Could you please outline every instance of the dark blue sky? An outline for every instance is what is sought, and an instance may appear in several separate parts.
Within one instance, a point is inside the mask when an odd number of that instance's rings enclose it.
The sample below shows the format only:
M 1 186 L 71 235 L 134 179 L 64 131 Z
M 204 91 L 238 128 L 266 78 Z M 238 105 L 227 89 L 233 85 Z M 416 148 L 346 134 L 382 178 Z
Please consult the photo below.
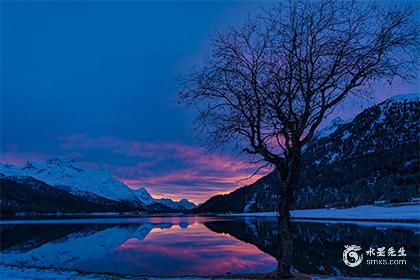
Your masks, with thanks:
M 55 155 L 70 156 L 91 168 L 104 168 L 133 187 L 145 186 L 153 195 L 163 195 L 175 198 L 186 197 L 199 202 L 213 194 L 233 190 L 237 179 L 245 176 L 254 168 L 245 162 L 226 154 L 208 156 L 190 131 L 192 117 L 185 108 L 177 104 L 177 76 L 184 73 L 202 58 L 207 48 L 208 36 L 214 29 L 240 24 L 248 14 L 258 12 L 260 6 L 268 6 L 269 2 L 112 2 L 104 1 L 76 2 L 64 1 L 26 2 L 1 1 L 1 161 L 21 164 L 28 160 L 42 160 Z M 381 99 L 398 93 L 415 91 L 414 85 L 390 89 L 380 89 Z M 342 115 L 350 116 L 359 109 L 343 109 Z
M 189 140 L 186 111 L 176 105 L 176 75 L 189 69 L 205 48 L 208 33 L 216 27 L 236 23 L 235 17 L 240 20 L 251 10 L 256 8 L 259 4 L 219 3 L 185 3 L 97 2 L 46 1 L 37 3 L 31 2 L 2 2 L 2 84 L 4 117 L 3 129 L 14 132 L 5 136 L 7 141 L 15 141 L 27 138 L 27 142 L 39 145 L 45 134 L 91 132 L 98 135 L 109 134 L 150 141 Z

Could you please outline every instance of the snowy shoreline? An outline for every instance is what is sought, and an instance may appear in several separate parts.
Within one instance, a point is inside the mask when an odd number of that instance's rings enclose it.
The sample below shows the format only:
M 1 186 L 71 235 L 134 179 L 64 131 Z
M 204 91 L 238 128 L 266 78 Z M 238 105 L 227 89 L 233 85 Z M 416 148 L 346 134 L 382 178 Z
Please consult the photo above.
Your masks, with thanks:
M 26 267 L 9 266 L 0 264 L 0 277 L 3 279 L 13 280 L 30 279 L 57 280 L 78 280 L 113 279 L 132 280 L 136 279 L 149 280 L 207 280 L 211 279 L 218 280 L 226 280 L 233 279 L 237 280 L 262 279 L 267 279 L 264 275 L 255 274 L 251 276 L 241 275 L 219 276 L 213 276 L 193 277 L 189 276 L 173 277 L 159 277 L 137 276 L 91 273 L 84 273 L 73 271 L 50 269 Z M 295 274 L 292 279 L 310 279 L 315 280 L 346 279 L 357 279 L 361 280 L 369 278 L 357 277 L 344 277 L 330 276 L 326 275 L 324 276 L 300 274 Z M 383 278 L 375 277 L 375 279 L 393 279 L 391 278 Z
M 177 279 L 181 280 L 199 280 L 212 279 L 225 280 L 233 278 L 219 277 L 191 277 L 187 276 L 183 277 L 158 277 L 138 276 L 134 276 L 114 274 L 92 273 L 83 273 L 76 271 L 42 268 L 26 267 L 22 267 L 12 266 L 0 264 L 0 278 L 3 279 L 13 280 L 30 279 L 38 279 L 51 280 L 55 279 L 62 280 L 82 280 L 91 279 L 89 280 L 98 279 L 122 279 L 127 280 L 131 279 L 156 280 L 160 280 L 164 279 L 169 280 L 173 280 Z M 237 280 L 244 280 L 248 278 L 234 278 Z
M 387 207 L 370 205 L 360 206 L 352 208 L 340 209 L 331 208 L 299 210 L 291 210 L 291 219 L 320 220 L 332 220 L 371 221 L 393 221 L 416 222 L 420 222 L 420 204 L 412 204 L 410 205 L 398 205 Z M 230 216 L 235 217 L 239 216 L 250 217 L 275 217 L 279 214 L 276 212 L 260 212 L 256 213 L 242 213 L 222 214 L 218 214 L 218 216 Z
M 291 210 L 291 219 L 298 221 L 308 221 L 331 222 L 337 221 L 370 222 L 387 222 L 416 223 L 420 222 L 420 203 L 412 203 L 410 204 L 397 204 L 385 206 L 371 205 L 366 205 L 343 209 L 329 208 L 315 209 L 295 210 Z M 0 219 L 0 224 L 31 223 L 60 223 L 60 221 L 64 221 L 71 224 L 74 219 L 74 223 L 89 223 L 93 221 L 100 223 L 101 219 L 106 218 L 111 218 L 117 222 L 126 222 L 126 219 L 134 218 L 141 219 L 152 217 L 159 217 L 200 216 L 233 217 L 278 217 L 278 212 L 249 212 L 247 213 L 205 213 L 197 215 L 193 215 L 178 213 L 145 214 L 133 213 L 92 213 L 86 214 L 70 213 L 58 215 L 50 214 L 9 216 L 7 219 Z

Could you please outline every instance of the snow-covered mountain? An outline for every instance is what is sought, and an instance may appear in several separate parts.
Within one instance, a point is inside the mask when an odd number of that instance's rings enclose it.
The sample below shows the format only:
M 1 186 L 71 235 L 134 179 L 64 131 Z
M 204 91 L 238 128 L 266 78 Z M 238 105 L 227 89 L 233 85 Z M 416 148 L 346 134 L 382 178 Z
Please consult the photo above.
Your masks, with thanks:
M 8 164 L 0 164 L 0 173 L 9 178 L 21 179 L 27 177 L 31 177 L 77 196 L 83 197 L 91 201 L 101 198 L 119 202 L 127 202 L 138 207 L 148 206 L 155 211 L 162 211 L 167 212 L 171 209 L 179 211 L 190 209 L 189 204 L 184 201 L 179 202 L 175 202 L 169 199 L 162 201 L 159 199 L 154 199 L 144 187 L 137 190 L 133 190 L 120 181 L 111 176 L 108 172 L 100 170 L 92 170 L 83 168 L 72 159 L 64 157 L 54 157 L 43 163 L 28 161 L 24 167 L 19 167 Z
M 110 200 L 99 196 L 89 196 L 89 197 L 74 195 L 67 191 L 47 184 L 32 177 L 8 177 L 0 174 L 0 213 L 6 215 L 12 215 L 15 213 L 25 212 L 30 213 L 85 213 L 126 212 L 134 211 L 137 212 L 149 212 L 149 209 L 126 202 L 119 202 L 114 200 Z
M 195 204 L 186 199 L 182 199 L 178 201 L 174 201 L 174 200 L 167 198 L 154 199 L 147 191 L 145 188 L 140 188 L 138 189 L 133 191 L 138 199 L 142 201 L 145 205 L 150 205 L 154 203 L 159 203 L 167 207 L 180 211 L 181 211 L 189 210 L 197 206 Z
M 136 190 L 131 189 L 132 193 L 133 192 L 137 199 L 139 199 L 143 203 L 147 205 L 149 205 L 156 202 L 157 200 L 154 199 L 148 192 L 145 188 L 140 188 Z
M 158 202 L 170 208 L 175 209 L 180 211 L 189 210 L 195 207 L 196 207 L 196 205 L 186 199 L 182 199 L 178 201 L 175 201 L 171 199 L 165 198 L 156 199 L 151 196 L 147 191 L 145 188 L 140 188 L 136 190 L 133 190 L 137 198 L 147 205 Z
M 339 124 L 333 132 L 317 139 L 308 145 L 306 155 L 310 157 L 309 161 L 319 164 L 331 163 L 352 158 L 356 156 L 361 156 L 381 150 L 389 150 L 403 143 L 415 141 L 419 131 L 419 112 L 420 96 L 417 94 L 407 94 L 392 97 L 363 111 L 350 122 Z
M 174 201 L 170 199 L 164 198 L 160 198 L 162 199 L 158 199 L 158 203 L 159 202 L 171 208 L 177 209 L 180 210 L 186 209 L 189 210 L 195 208 L 196 206 L 195 204 L 191 202 L 186 199 L 182 199 L 178 201 Z
M 55 157 L 48 160 L 44 163 L 40 163 L 28 161 L 25 166 L 21 168 L 10 165 L 0 165 L 0 173 L 10 176 L 23 177 L 32 177 L 48 184 L 54 186 L 67 190 L 71 193 L 76 195 L 85 196 L 91 194 L 118 201 L 129 201 L 135 204 L 139 204 L 143 203 L 134 193 L 129 187 L 111 176 L 108 172 L 100 170 L 101 171 L 84 169 L 73 160 L 65 157 Z

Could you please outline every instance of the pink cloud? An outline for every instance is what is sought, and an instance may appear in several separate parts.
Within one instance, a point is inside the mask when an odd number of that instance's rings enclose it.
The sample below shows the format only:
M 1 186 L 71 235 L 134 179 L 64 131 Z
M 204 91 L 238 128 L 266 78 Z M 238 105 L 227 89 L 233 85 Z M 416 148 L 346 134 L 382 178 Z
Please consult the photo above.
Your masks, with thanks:
M 67 156 L 75 159 L 83 166 L 90 169 L 104 169 L 133 189 L 144 187 L 156 198 L 166 197 L 178 200 L 185 197 L 196 203 L 201 203 L 213 195 L 227 193 L 239 187 L 253 182 L 260 178 L 263 174 L 258 174 L 253 177 L 249 178 L 258 167 L 253 164 L 229 154 L 209 153 L 204 147 L 165 142 L 157 143 L 138 141 L 128 141 L 112 136 L 104 136 L 92 137 L 87 134 L 76 134 L 58 137 L 57 146 L 52 148 L 58 149 L 59 153 L 52 154 L 38 151 L 25 152 L 20 150 L 16 145 L 8 144 L 4 145 L 0 157 L 1 162 L 22 166 L 29 160 L 42 162 L 54 156 Z M 99 153 L 102 157 L 100 161 L 95 157 L 95 153 Z M 270 169 L 265 169 L 262 173 L 267 173 Z
M 19 149 L 16 145 L 8 144 L 2 149 L 2 150 L 0 154 L 0 162 L 5 163 L 21 166 L 23 166 L 28 160 L 37 161 L 44 161 L 51 157 L 51 155 L 47 153 L 39 151 L 24 152 L 20 150 Z
M 89 137 L 86 133 L 59 137 L 61 148 L 66 150 L 95 149 L 103 149 L 111 151 L 117 155 L 133 158 L 137 158 L 137 162 L 129 165 L 112 164 L 112 162 L 103 164 L 104 168 L 110 170 L 112 174 L 132 188 L 146 187 L 151 194 L 157 197 L 168 197 L 175 199 L 187 198 L 197 203 L 201 202 L 216 194 L 225 193 L 243 185 L 251 183 L 260 178 L 261 174 L 248 178 L 257 169 L 256 165 L 227 154 L 208 153 L 204 147 L 174 143 L 156 143 L 136 141 L 127 141 L 111 136 Z M 268 167 L 263 173 L 269 172 Z

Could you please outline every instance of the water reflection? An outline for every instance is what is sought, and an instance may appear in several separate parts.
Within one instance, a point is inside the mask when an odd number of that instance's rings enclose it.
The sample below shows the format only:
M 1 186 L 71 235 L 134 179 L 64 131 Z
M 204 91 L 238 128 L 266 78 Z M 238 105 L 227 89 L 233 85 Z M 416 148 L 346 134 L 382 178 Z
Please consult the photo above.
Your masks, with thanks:
M 7 263 L 46 267 L 73 269 L 92 272 L 106 272 L 137 275 L 172 276 L 187 275 L 220 275 L 228 273 L 241 273 L 268 272 L 274 270 L 276 263 L 275 258 L 263 252 L 253 245 L 241 241 L 229 235 L 216 233 L 209 230 L 203 223 L 212 219 L 200 219 L 200 223 L 189 219 L 169 218 L 165 219 L 154 218 L 147 222 L 120 225 L 110 224 L 88 225 L 68 225 L 64 224 L 52 225 L 2 225 L 2 250 L 1 263 Z M 33 232 L 38 232 L 40 236 L 33 236 Z
M 92 272 L 106 272 L 137 275 L 172 276 L 185 275 L 213 275 L 268 272 L 275 270 L 278 244 L 276 223 L 275 219 L 253 218 L 243 218 L 227 219 L 207 217 L 176 217 L 164 218 L 155 217 L 151 218 L 125 219 L 66 220 L 27 224 L 7 224 L 3 222 L 0 226 L 1 246 L 0 263 L 7 264 L 73 269 Z M 370 276 L 407 277 L 414 278 L 418 277 L 419 243 L 418 226 L 408 227 L 402 225 L 368 224 L 364 226 L 356 224 L 294 222 L 292 235 L 294 241 L 293 268 L 303 273 L 355 276 Z M 407 254 L 407 266 L 370 266 L 364 265 L 354 268 L 346 267 L 342 261 L 343 245 L 360 244 L 363 248 L 384 246 L 405 247 Z
M 220 235 L 208 230 L 201 224 L 194 224 L 188 228 L 184 235 L 177 226 L 165 230 L 153 229 L 145 239 L 141 240 L 134 238 L 129 239 L 118 247 L 115 251 L 115 256 L 114 261 L 121 263 L 127 262 L 131 263 L 139 270 L 152 275 L 210 275 L 223 274 L 228 272 L 235 273 L 253 272 L 257 271 L 264 272 L 269 272 L 275 265 L 275 259 L 269 255 L 262 252 L 252 245 L 240 241 L 228 235 Z M 164 265 L 164 271 L 161 270 Z

